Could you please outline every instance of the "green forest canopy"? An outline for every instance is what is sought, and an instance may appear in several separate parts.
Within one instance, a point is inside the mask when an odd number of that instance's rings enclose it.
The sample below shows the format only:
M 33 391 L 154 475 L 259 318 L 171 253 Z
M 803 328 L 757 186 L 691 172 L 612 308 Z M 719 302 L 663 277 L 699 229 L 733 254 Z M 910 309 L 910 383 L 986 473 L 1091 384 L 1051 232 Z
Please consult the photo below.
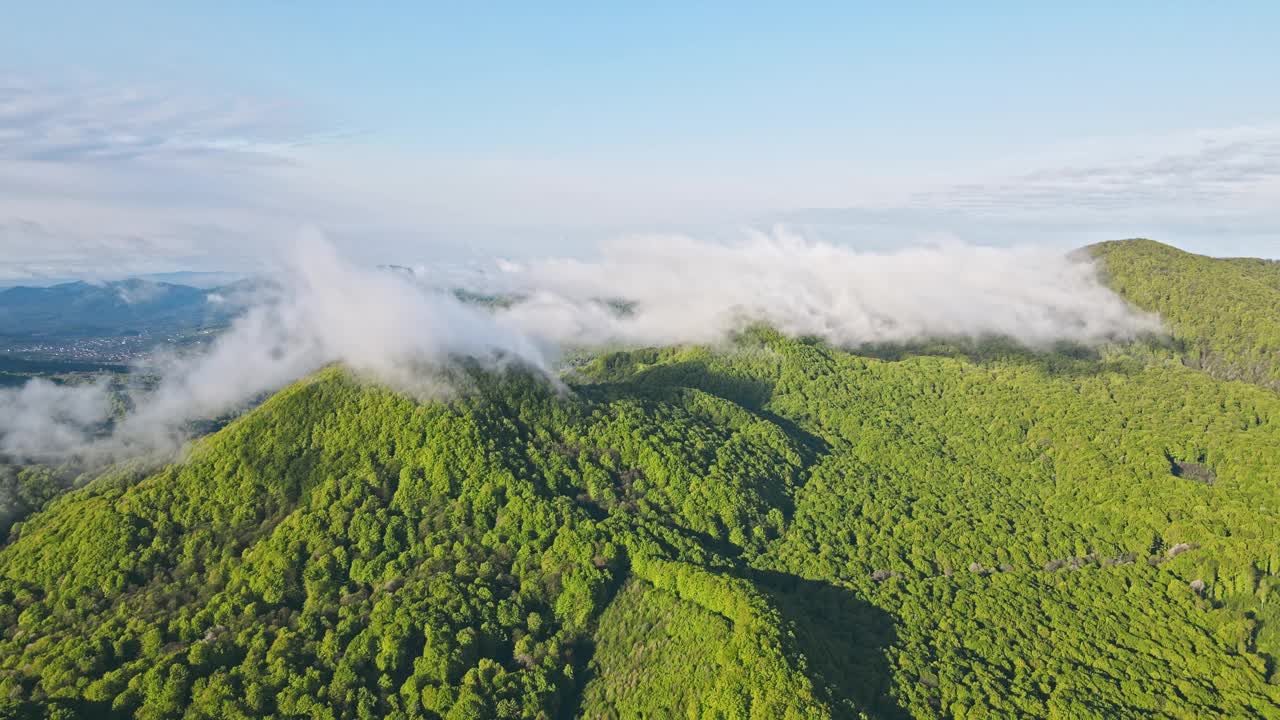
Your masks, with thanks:
M 866 356 L 756 328 L 727 350 L 676 348 L 611 352 L 575 370 L 565 394 L 522 372 L 469 371 L 470 392 L 450 402 L 419 403 L 331 368 L 288 389 L 195 446 L 186 461 L 149 473 L 115 470 L 59 496 L 17 525 L 0 556 L 0 717 L 280 718 L 695 717 L 1280 717 L 1280 486 L 1280 396 L 1266 387 L 1212 377 L 1150 347 L 1050 355 L 979 347 L 963 352 Z M 1238 347 L 1195 334 L 1198 323 L 1166 314 L 1185 347 Z M 1142 243 L 1102 251 L 1114 283 L 1122 258 L 1148 256 Z M 1268 327 L 1260 321 L 1223 338 L 1252 343 Z M 1127 283 L 1121 290 L 1142 306 L 1156 306 Z
M 1109 285 L 1136 306 L 1161 314 L 1189 364 L 1225 379 L 1240 379 L 1280 390 L 1280 261 L 1249 258 L 1222 259 L 1196 255 L 1151 240 L 1128 240 L 1101 243 L 1088 248 L 1102 263 Z

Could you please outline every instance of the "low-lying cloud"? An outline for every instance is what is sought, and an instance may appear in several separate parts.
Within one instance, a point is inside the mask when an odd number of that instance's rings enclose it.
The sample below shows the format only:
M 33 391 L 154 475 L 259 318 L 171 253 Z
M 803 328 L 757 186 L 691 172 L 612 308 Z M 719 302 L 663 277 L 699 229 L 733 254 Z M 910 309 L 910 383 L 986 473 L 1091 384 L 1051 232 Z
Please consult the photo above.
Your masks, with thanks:
M 841 246 L 808 242 L 791 234 L 756 235 L 738 245 L 709 244 L 682 237 L 645 239 L 611 245 L 600 260 L 546 260 L 508 268 L 503 274 L 508 290 L 524 293 L 526 300 L 498 314 L 502 323 L 560 343 L 591 345 L 606 342 L 653 344 L 712 342 L 748 322 L 765 322 L 790 335 L 816 336 L 838 345 L 910 341 L 928 337 L 971 338 L 995 335 L 1009 336 L 1035 348 L 1064 340 L 1090 344 L 1156 329 L 1153 319 L 1137 313 L 1099 281 L 1092 264 L 1046 249 L 977 247 L 958 244 L 882 252 L 857 252 Z M 618 299 L 633 304 L 635 312 L 616 314 L 600 299 Z
M 73 452 L 86 445 L 95 432 L 111 415 L 111 397 L 108 381 L 102 379 L 90 385 L 71 388 L 57 385 L 47 380 L 36 378 L 15 389 L 0 390 L 0 434 L 0 448 L 4 453 L 22 458 L 45 458 L 51 454 Z
M 160 377 L 151 389 L 129 391 L 132 409 L 105 434 L 95 432 L 109 416 L 113 391 L 105 381 L 72 388 L 38 380 L 0 393 L 0 452 L 25 459 L 78 458 L 95 462 L 181 447 L 191 422 L 231 414 L 264 395 L 331 363 L 342 363 L 373 380 L 418 393 L 441 393 L 437 370 L 461 357 L 532 367 L 552 378 L 556 356 L 565 347 L 713 343 L 751 323 L 768 323 L 786 334 L 816 336 L 838 345 L 903 342 L 928 338 L 1010 337 L 1036 348 L 1060 341 L 1091 343 L 1130 338 L 1159 328 L 1156 319 L 1133 310 L 1101 283 L 1089 262 L 1048 250 L 975 247 L 958 244 L 870 254 L 778 233 L 755 236 L 732 246 L 679 237 L 634 239 L 606 247 L 598 259 L 547 259 L 523 263 L 502 262 L 468 279 L 466 290 L 504 299 L 488 305 L 459 299 L 456 275 L 424 269 L 408 273 L 357 267 L 343 260 L 325 240 L 313 236 L 297 243 L 274 282 L 264 284 L 230 328 L 198 352 L 154 357 L 147 366 Z

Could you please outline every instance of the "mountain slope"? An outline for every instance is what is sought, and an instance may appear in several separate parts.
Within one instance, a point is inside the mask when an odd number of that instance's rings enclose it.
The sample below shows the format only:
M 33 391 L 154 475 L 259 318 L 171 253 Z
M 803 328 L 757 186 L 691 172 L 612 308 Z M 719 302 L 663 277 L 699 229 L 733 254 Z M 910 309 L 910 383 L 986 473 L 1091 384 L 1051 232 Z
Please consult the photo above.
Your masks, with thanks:
M 188 330 L 214 323 L 225 322 L 230 316 L 231 309 L 207 302 L 207 291 L 185 286 L 135 279 L 98 284 L 79 282 L 41 288 L 19 287 L 0 290 L 0 335 L 28 337 L 115 336 L 144 332 L 161 333 L 177 329 Z
M 67 495 L 23 525 L 2 556 L 0 675 L 5 697 L 28 697 L 27 710 L 38 713 L 53 703 L 94 718 L 110 712 L 148 717 L 191 716 L 203 717 L 440 715 L 470 717 L 564 714 L 586 663 L 590 624 L 618 579 L 627 546 L 690 546 L 693 559 L 703 559 L 694 536 L 641 525 L 613 530 L 603 512 L 617 459 L 568 444 L 583 409 L 556 399 L 549 389 L 528 378 L 516 378 L 460 406 L 421 406 L 383 391 L 361 388 L 334 370 L 285 391 L 251 414 L 201 443 L 189 462 L 133 484 L 97 484 Z M 676 407 L 658 409 L 637 400 L 608 410 L 612 432 L 631 434 L 653 411 L 665 414 L 661 430 L 742 446 L 711 457 L 693 451 L 671 458 L 681 473 L 710 472 L 748 457 L 770 468 L 785 460 L 777 450 Z M 758 671 L 782 684 L 764 691 L 740 682 L 709 702 L 790 710 L 795 718 L 811 715 L 804 676 L 788 666 L 781 647 Z M 649 573 L 654 582 L 684 567 L 672 562 Z
M 89 483 L 28 520 L 0 553 L 0 692 L 12 714 L 152 717 L 825 717 L 1037 716 L 1041 717 L 1260 716 L 1280 714 L 1280 618 L 1273 590 L 1280 582 L 1280 396 L 1260 388 L 1217 380 L 1176 364 L 1016 356 L 980 362 L 941 356 L 879 361 L 757 330 L 725 353 L 696 348 L 615 353 L 584 366 L 564 396 L 520 373 L 472 372 L 464 398 L 423 404 L 356 382 L 335 368 L 293 387 L 199 444 L 187 460 L 144 479 Z
M 1101 260 L 1110 286 L 1142 309 L 1159 313 L 1180 345 L 1187 363 L 1222 378 L 1244 380 L 1280 390 L 1280 261 L 1240 258 L 1221 259 L 1191 254 L 1150 240 L 1127 240 L 1102 243 L 1090 247 L 1088 251 Z

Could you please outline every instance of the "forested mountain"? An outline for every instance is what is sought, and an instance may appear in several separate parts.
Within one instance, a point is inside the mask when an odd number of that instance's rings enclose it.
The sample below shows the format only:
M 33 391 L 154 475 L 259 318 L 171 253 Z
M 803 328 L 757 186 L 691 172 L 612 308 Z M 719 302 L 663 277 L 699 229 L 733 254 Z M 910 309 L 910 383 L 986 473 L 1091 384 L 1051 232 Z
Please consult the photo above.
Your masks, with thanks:
M 122 335 L 144 332 L 157 333 L 178 329 L 187 330 L 205 325 L 226 322 L 232 315 L 230 306 L 208 302 L 208 291 L 186 286 L 135 278 L 99 284 L 76 282 L 47 287 L 17 287 L 0 290 L 0 336 L 31 337 L 48 337 Z
M 1187 363 L 1224 379 L 1240 379 L 1280 390 L 1280 261 L 1249 258 L 1214 258 L 1192 254 L 1151 240 L 1128 240 L 1101 243 L 1088 249 L 1103 262 L 1109 284 L 1124 297 L 1144 309 L 1159 313 L 1165 320 Z
M 453 383 L 466 389 L 449 401 L 420 402 L 330 368 L 286 390 L 194 446 L 184 461 L 152 472 L 117 468 L 56 499 L 15 527 L 0 555 L 0 717 L 281 718 L 774 717 L 1280 717 L 1280 394 L 1253 384 L 1224 381 L 1142 346 L 1041 354 L 994 344 L 941 354 L 846 351 L 757 327 L 724 348 L 645 349 L 605 354 L 575 368 L 562 390 L 525 371 L 467 367 Z M 1121 288 L 1118 254 L 1160 248 L 1102 249 Z

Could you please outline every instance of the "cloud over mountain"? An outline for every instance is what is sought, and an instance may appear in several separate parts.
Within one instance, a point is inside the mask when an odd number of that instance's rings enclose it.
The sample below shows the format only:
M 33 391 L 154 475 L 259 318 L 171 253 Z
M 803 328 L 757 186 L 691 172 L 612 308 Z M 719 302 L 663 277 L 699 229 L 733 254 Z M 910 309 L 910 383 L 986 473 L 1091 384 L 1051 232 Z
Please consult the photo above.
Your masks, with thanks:
M 1156 320 L 1132 309 L 1100 283 L 1091 264 L 1042 249 L 935 246 L 884 253 L 861 253 L 784 234 L 754 236 L 735 244 L 709 243 L 686 237 L 636 238 L 610 246 L 597 261 L 553 258 L 522 264 L 496 263 L 490 271 L 470 276 L 468 290 L 503 300 L 487 306 L 458 297 L 455 275 L 378 270 L 351 264 L 320 236 L 304 236 L 288 254 L 276 282 L 264 285 L 227 331 L 199 352 L 155 357 L 147 364 L 160 375 L 155 388 L 131 392 L 134 409 L 103 439 L 86 432 L 112 390 L 102 383 L 86 387 L 31 386 L 5 391 L 2 399 L 13 408 L 0 448 L 20 457 L 74 453 L 105 457 L 180 447 L 189 423 L 235 411 L 262 395 L 331 363 L 342 363 L 367 378 L 418 394 L 450 391 L 438 371 L 464 356 L 492 364 L 519 363 L 549 376 L 557 355 L 566 347 L 715 343 L 752 323 L 767 323 L 790 335 L 817 336 L 840 346 L 924 339 L 1006 336 L 1038 348 L 1060 340 L 1090 343 L 1127 338 L 1159 328 Z M 31 435 L 21 428 L 50 428 Z

